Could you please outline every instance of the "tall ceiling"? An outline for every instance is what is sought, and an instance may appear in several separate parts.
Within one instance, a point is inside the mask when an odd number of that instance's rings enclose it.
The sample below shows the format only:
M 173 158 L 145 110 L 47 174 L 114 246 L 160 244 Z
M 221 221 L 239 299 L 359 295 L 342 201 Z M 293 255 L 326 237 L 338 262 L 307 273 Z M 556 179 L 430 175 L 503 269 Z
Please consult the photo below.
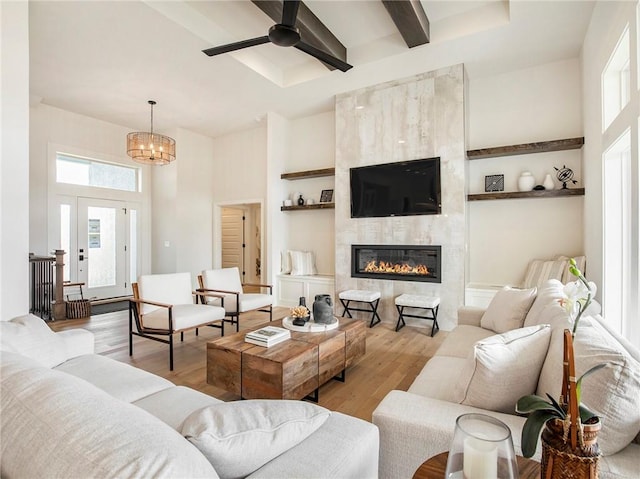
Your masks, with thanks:
M 213 57 L 202 54 L 203 49 L 267 34 L 274 21 L 248 0 L 219 1 L 53 1 L 30 1 L 30 91 L 33 104 L 38 102 L 135 129 L 148 129 L 149 115 L 147 100 L 156 100 L 154 126 L 157 131 L 169 132 L 176 128 L 184 128 L 213 137 L 255 126 L 271 111 L 290 119 L 332 110 L 336 94 L 458 63 L 464 63 L 469 77 L 473 79 L 579 56 L 594 2 L 525 0 L 420 1 L 430 21 L 431 43 L 409 49 L 380 0 L 308 0 L 304 2 L 347 48 L 347 61 L 354 67 L 347 72 L 331 71 L 315 59 L 295 49 L 267 44 Z

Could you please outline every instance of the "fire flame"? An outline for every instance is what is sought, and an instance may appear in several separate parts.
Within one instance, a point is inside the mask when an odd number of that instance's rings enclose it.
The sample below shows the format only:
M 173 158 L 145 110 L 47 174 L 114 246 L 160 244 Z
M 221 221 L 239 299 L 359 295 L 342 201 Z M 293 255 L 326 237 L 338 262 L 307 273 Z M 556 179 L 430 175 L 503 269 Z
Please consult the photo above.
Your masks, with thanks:
M 406 263 L 401 264 L 382 261 L 378 262 L 374 260 L 368 262 L 364 269 L 364 272 L 381 273 L 406 274 L 425 275 L 429 275 L 429 271 L 426 265 L 421 264 L 414 266 L 412 266 Z

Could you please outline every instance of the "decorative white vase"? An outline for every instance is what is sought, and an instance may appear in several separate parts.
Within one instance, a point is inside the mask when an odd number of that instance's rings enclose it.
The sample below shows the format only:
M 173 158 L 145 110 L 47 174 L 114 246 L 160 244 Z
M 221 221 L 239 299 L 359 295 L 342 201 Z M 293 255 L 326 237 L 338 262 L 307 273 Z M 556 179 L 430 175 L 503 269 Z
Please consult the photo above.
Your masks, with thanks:
M 518 180 L 518 187 L 519 191 L 532 191 L 535 185 L 535 179 L 532 174 L 528 171 L 524 171 L 521 175 Z
M 551 190 L 555 189 L 555 184 L 552 178 L 551 174 L 547 174 L 545 177 L 543 184 L 546 190 Z

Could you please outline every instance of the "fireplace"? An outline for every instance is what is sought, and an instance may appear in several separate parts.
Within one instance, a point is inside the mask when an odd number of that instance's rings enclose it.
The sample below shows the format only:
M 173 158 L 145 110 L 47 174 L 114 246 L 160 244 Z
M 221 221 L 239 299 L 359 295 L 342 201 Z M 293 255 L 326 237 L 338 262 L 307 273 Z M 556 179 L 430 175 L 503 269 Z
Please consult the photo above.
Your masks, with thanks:
M 352 245 L 351 250 L 352 277 L 407 281 L 436 282 L 441 283 L 441 246 L 395 245 Z

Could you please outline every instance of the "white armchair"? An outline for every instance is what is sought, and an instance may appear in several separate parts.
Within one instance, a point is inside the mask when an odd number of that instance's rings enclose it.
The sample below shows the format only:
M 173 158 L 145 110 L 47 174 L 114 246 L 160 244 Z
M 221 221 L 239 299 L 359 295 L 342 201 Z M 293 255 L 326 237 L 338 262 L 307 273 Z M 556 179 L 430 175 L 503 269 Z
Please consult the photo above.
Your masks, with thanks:
M 142 275 L 138 279 L 138 283 L 132 283 L 133 297 L 129 302 L 129 355 L 133 356 L 133 335 L 169 344 L 170 352 L 170 370 L 173 370 L 173 334 L 180 332 L 182 341 L 186 330 L 195 329 L 197 336 L 199 327 L 206 326 L 217 327 L 221 329 L 221 335 L 224 335 L 224 322 L 225 312 L 224 307 L 197 303 L 198 299 L 204 297 L 202 293 L 196 294 L 192 290 L 191 273 L 175 273 L 169 274 Z M 221 295 L 216 295 L 219 300 L 223 302 Z M 203 293 L 207 296 L 212 296 L 212 293 Z M 196 305 L 192 300 L 196 296 Z M 136 326 L 135 331 L 133 326 L 134 320 Z M 162 339 L 165 335 L 169 339 Z
M 199 291 L 205 293 L 216 293 L 224 295 L 223 307 L 230 318 L 229 322 L 236 324 L 236 331 L 239 331 L 239 319 L 240 313 L 256 310 L 269 313 L 269 320 L 272 321 L 272 306 L 273 302 L 272 289 L 272 285 L 266 284 L 254 284 L 248 283 L 242 284 L 238 267 L 205 270 L 198 278 L 200 285 Z M 268 289 L 269 294 L 259 293 L 244 293 L 244 286 L 249 286 L 258 287 L 262 289 Z M 221 305 L 221 299 L 213 297 L 208 299 L 208 304 Z

